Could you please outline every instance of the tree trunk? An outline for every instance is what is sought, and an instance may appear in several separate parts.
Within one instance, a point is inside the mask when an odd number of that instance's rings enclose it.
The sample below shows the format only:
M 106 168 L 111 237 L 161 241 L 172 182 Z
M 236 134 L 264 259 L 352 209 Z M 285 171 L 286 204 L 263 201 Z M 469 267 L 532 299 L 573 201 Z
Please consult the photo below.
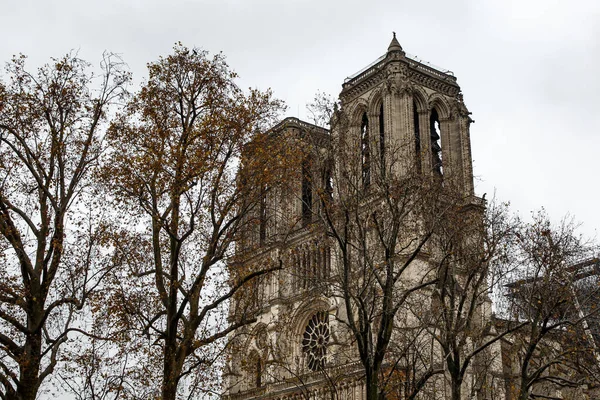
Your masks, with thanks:
M 20 365 L 20 375 L 19 384 L 17 388 L 17 400 L 34 400 L 36 399 L 39 386 L 39 375 L 41 356 L 41 333 L 37 332 L 27 336 L 24 350 L 23 361 Z
M 170 335 L 174 338 L 167 338 L 165 344 L 163 356 L 163 374 L 162 393 L 161 400 L 175 400 L 177 394 L 178 380 L 177 378 L 179 374 L 177 370 L 176 350 L 175 335 Z
M 528 400 L 529 398 L 529 388 L 527 385 L 527 380 L 523 377 L 522 377 L 520 386 L 518 399 L 521 400 Z
M 373 369 L 368 368 L 366 372 L 366 400 L 378 400 L 379 396 L 378 378 L 377 373 L 372 370 Z
M 461 400 L 461 390 L 462 382 L 458 382 L 453 380 L 452 382 L 451 395 L 451 399 L 454 400 Z

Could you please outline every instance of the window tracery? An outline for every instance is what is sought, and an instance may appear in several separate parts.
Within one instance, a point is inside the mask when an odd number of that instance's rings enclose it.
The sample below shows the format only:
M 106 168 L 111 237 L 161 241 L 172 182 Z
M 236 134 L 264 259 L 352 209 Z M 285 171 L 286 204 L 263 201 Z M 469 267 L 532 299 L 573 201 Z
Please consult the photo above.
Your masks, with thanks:
M 325 367 L 327 348 L 330 338 L 330 333 L 328 319 L 328 313 L 324 311 L 320 311 L 313 315 L 307 324 L 303 335 L 302 346 L 302 350 L 306 355 L 308 368 L 312 371 L 317 371 Z

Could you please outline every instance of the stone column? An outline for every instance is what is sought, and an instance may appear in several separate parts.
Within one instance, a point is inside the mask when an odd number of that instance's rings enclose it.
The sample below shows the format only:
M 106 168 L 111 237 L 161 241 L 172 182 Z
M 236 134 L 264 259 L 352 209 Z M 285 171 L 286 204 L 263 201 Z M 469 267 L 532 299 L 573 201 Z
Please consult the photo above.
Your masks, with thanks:
M 400 106 L 398 123 L 400 132 L 400 150 L 403 173 L 405 175 L 410 174 L 416 165 L 415 161 L 416 157 L 415 148 L 412 106 L 412 97 L 409 88 L 405 87 L 400 90 L 399 96 Z
M 429 128 L 429 124 L 430 114 L 428 110 L 418 111 L 419 129 L 421 149 L 421 163 L 422 173 L 428 175 L 432 175 L 432 161 L 431 140 Z
M 451 118 L 445 117 L 446 118 L 439 117 L 440 127 L 442 164 L 444 179 L 446 181 L 454 181 L 454 175 L 456 168 L 454 168 L 454 159 L 453 155 L 455 144 L 452 139 L 453 139 L 454 124 Z
M 462 166 L 463 188 L 466 195 L 471 196 L 474 194 L 473 172 L 471 147 L 470 136 L 470 125 L 471 119 L 467 116 L 461 116 L 458 120 L 458 130 L 462 144 L 461 148 L 462 158 Z

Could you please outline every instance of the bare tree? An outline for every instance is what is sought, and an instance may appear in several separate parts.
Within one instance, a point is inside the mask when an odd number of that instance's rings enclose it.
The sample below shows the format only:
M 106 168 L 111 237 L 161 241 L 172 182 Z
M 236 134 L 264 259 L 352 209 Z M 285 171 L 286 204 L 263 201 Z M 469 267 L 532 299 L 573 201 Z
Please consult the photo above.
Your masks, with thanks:
M 336 112 L 338 111 L 339 107 L 338 103 L 327 93 L 318 91 L 315 95 L 311 103 L 307 104 L 306 108 L 313 123 L 317 126 L 328 128 Z
M 446 366 L 453 400 L 461 399 L 468 376 L 470 376 L 470 395 L 496 398 L 504 391 L 499 381 L 494 382 L 494 376 L 500 375 L 502 368 L 500 341 L 507 335 L 524 327 L 528 323 L 520 321 L 512 321 L 504 325 L 502 329 L 496 329 L 492 315 L 492 302 L 489 295 L 511 272 L 510 253 L 520 222 L 510 214 L 507 205 L 493 202 L 484 209 L 484 203 L 461 206 L 446 214 L 433 239 L 437 272 L 439 279 L 432 294 L 432 306 L 430 310 L 415 314 L 424 317 L 423 322 L 439 347 Z
M 220 341 L 237 328 L 254 321 L 254 317 L 239 303 L 237 312 L 227 313 L 229 300 L 256 277 L 276 270 L 280 266 L 229 263 L 235 241 L 239 239 L 244 226 L 257 222 L 247 216 L 260 207 L 260 189 L 278 177 L 271 171 L 285 158 L 266 142 L 248 157 L 242 158 L 242 150 L 256 130 L 263 131 L 281 109 L 281 104 L 271 98 L 270 92 L 251 91 L 247 96 L 233 83 L 237 75 L 229 69 L 222 54 L 210 58 L 205 51 L 185 48 L 179 43 L 172 54 L 148 65 L 149 79 L 112 126 L 109 137 L 112 149 L 104 174 L 107 183 L 122 208 L 123 233 L 115 237 L 116 261 L 126 266 L 128 272 L 115 288 L 112 301 L 119 304 L 122 312 L 129 315 L 135 326 L 152 344 L 148 349 L 157 365 L 162 365 L 160 391 L 162 399 L 175 399 L 181 389 L 180 381 L 190 377 L 192 390 L 207 390 L 215 380 L 196 383 L 197 371 L 204 371 L 221 353 Z M 236 175 L 241 162 L 253 165 L 243 176 Z
M 576 225 L 566 218 L 557 225 L 553 224 L 544 212 L 534 214 L 532 222 L 524 225 L 519 231 L 516 245 L 513 249 L 517 268 L 508 287 L 506 310 L 507 317 L 527 324 L 526 328 L 509 337 L 511 348 L 508 373 L 511 384 L 509 390 L 512 398 L 524 399 L 533 398 L 554 398 L 557 389 L 579 389 L 588 385 L 592 387 L 598 385 L 598 341 L 597 308 L 599 292 L 598 277 L 597 247 L 577 234 Z
M 89 64 L 70 53 L 30 74 L 26 69 L 24 56 L 13 59 L 7 66 L 8 84 L 0 84 L 0 243 L 3 266 L 0 270 L 0 399 L 35 399 L 43 382 L 53 373 L 58 362 L 61 347 L 68 339 L 68 332 L 80 330 L 75 323 L 77 314 L 84 306 L 106 272 L 98 248 L 101 243 L 103 232 L 97 221 L 98 205 L 91 197 L 90 173 L 95 167 L 103 147 L 102 141 L 105 124 L 112 105 L 122 97 L 129 77 L 119 59 L 106 54 L 101 64 L 102 72 L 98 77 L 89 72 Z

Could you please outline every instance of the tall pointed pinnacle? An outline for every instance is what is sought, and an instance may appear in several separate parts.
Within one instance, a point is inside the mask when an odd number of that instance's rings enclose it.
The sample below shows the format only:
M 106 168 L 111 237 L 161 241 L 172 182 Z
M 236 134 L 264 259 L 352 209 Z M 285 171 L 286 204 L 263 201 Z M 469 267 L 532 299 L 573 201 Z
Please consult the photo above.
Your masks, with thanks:
M 394 31 L 393 33 L 393 38 L 388 48 L 387 52 L 389 53 L 394 51 L 398 51 L 403 52 L 403 50 L 396 37 L 396 33 Z

